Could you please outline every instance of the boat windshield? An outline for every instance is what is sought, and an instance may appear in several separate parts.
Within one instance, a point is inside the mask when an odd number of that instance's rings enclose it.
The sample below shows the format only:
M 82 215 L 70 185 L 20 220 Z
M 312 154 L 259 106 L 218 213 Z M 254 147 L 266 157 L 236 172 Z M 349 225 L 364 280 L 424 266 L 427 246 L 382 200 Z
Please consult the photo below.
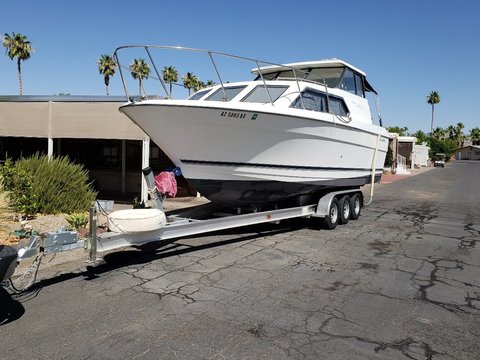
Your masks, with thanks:
M 303 79 L 323 84 L 325 80 L 327 86 L 332 88 L 337 87 L 339 83 L 343 73 L 345 67 L 324 67 L 320 68 L 302 68 L 296 69 L 295 73 L 298 79 Z M 263 74 L 264 79 L 267 80 L 295 79 L 295 77 L 292 70 L 285 70 L 269 73 Z M 257 76 L 256 80 L 259 80 L 261 78 Z
M 205 100 L 210 101 L 229 101 L 231 100 L 241 92 L 246 86 L 246 85 L 242 86 L 237 86 L 225 87 L 223 90 L 221 87 L 215 91 L 212 95 L 208 96 Z
M 211 88 L 207 88 L 209 89 L 201 90 L 196 92 L 187 99 L 188 100 L 197 100 L 204 96 L 205 95 L 209 92 L 210 92 Z
M 307 75 L 305 79 L 317 82 L 323 83 L 323 78 L 325 81 L 327 86 L 332 88 L 337 87 L 342 76 L 343 70 L 344 72 L 344 67 L 337 67 L 333 68 L 315 68 L 310 70 Z
M 266 88 L 262 85 L 258 85 L 248 94 L 240 101 L 245 102 L 250 102 L 265 103 L 274 102 L 287 90 L 288 86 L 267 86 Z

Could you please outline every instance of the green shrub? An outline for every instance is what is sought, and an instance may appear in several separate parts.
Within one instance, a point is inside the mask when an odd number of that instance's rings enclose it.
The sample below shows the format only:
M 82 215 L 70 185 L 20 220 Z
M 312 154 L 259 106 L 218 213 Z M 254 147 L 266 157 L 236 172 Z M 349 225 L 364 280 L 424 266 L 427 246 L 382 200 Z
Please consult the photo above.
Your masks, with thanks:
M 9 181 L 11 181 L 9 193 L 10 205 L 15 211 L 25 216 L 34 215 L 37 211 L 38 206 L 37 197 L 33 189 L 33 176 L 25 170 L 20 170 L 16 169 L 11 172 Z
M 14 177 L 16 173 L 15 165 L 13 161 L 9 158 L 7 158 L 3 166 L 0 165 L 0 183 L 4 190 L 9 191 L 13 190 L 14 186 Z
M 133 209 L 141 209 L 146 208 L 146 205 L 144 201 L 140 201 L 139 202 L 138 197 L 135 197 L 132 202 L 132 205 Z
M 86 224 L 87 225 L 89 220 L 89 216 L 87 214 L 83 213 L 73 213 L 71 214 L 66 216 L 65 218 L 66 220 L 69 224 L 71 229 L 78 230 L 82 228 L 86 228 Z
M 384 163 L 384 167 L 391 167 L 393 163 L 393 151 L 389 145 L 387 152 Z
M 35 197 L 36 209 L 37 212 L 49 214 L 62 213 L 69 213 L 85 211 L 91 206 L 96 197 L 96 192 L 94 192 L 91 185 L 88 181 L 88 172 L 82 165 L 71 163 L 67 156 L 61 157 L 56 157 L 50 159 L 46 156 L 37 154 L 27 158 L 18 160 L 15 164 L 17 173 L 24 172 L 31 176 L 31 187 Z M 15 187 L 11 192 L 16 193 L 19 185 L 15 182 Z

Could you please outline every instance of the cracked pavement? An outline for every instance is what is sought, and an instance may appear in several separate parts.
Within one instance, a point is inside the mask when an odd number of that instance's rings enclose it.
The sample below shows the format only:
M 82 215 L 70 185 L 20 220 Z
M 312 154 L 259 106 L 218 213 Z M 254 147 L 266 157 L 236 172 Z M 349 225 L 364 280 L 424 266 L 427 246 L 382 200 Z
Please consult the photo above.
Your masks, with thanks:
M 303 219 L 226 231 L 164 243 L 150 244 L 141 249 L 130 248 L 105 255 L 103 263 L 86 268 L 84 263 L 72 262 L 56 268 L 41 269 L 37 285 L 30 293 L 19 295 L 0 294 L 0 301 L 9 301 L 10 307 L 18 312 L 16 320 L 0 324 L 2 359 L 345 359 L 479 359 L 480 349 L 480 162 L 457 162 L 443 169 L 439 168 L 387 185 L 378 185 L 373 204 L 363 209 L 361 217 L 332 231 L 318 230 L 311 220 Z

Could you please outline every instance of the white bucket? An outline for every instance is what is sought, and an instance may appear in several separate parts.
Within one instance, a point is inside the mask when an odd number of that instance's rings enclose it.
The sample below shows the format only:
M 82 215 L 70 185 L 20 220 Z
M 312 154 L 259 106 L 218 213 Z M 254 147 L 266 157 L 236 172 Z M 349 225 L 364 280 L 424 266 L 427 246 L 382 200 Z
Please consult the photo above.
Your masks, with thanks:
M 165 226 L 166 222 L 166 217 L 163 211 L 156 209 L 128 209 L 126 210 L 121 210 L 113 212 L 107 216 L 107 221 L 109 230 L 114 232 L 123 233 L 145 232 L 157 230 Z

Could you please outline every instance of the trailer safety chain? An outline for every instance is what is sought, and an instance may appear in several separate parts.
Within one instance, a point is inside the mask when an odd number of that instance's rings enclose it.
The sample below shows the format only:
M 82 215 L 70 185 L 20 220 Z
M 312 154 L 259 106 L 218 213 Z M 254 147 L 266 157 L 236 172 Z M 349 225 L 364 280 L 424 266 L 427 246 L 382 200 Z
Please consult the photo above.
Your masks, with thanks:
M 24 288 L 20 289 L 17 288 L 14 284 L 11 278 L 9 279 L 8 279 L 10 287 L 15 293 L 19 294 L 29 290 L 36 280 L 41 261 L 45 253 L 44 252 L 42 248 L 40 252 L 37 256 L 34 261 L 22 276 L 19 277 L 16 281 L 20 282 L 25 279 L 32 274 L 34 274 L 33 275 L 30 281 Z

